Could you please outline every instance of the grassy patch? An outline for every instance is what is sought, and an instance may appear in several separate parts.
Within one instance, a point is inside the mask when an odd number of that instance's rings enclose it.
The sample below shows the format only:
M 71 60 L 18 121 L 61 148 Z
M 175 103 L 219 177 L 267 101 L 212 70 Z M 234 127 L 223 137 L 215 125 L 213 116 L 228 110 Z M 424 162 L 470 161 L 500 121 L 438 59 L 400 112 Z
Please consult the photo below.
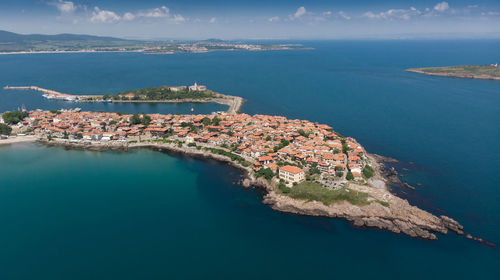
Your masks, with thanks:
M 375 201 L 383 206 L 388 207 L 391 205 L 389 203 L 384 201 L 378 200 Z
M 343 189 L 341 190 L 333 190 L 327 189 L 314 182 L 303 182 L 292 187 L 289 193 L 286 193 L 286 195 L 296 199 L 311 201 L 317 201 L 321 202 L 326 205 L 329 205 L 337 202 L 346 201 L 352 204 L 361 206 L 370 204 L 367 199 L 369 195 L 366 193 Z

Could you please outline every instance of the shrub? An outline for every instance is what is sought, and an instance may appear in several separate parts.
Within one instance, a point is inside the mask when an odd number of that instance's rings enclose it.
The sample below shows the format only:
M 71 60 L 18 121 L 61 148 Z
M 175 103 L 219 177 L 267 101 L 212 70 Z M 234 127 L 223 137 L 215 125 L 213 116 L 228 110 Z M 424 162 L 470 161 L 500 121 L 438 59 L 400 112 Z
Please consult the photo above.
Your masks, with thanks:
M 372 167 L 368 165 L 367 165 L 363 168 L 362 173 L 365 178 L 369 178 L 373 177 L 375 172 L 374 171 Z
M 10 134 L 12 130 L 13 129 L 9 126 L 4 124 L 0 124 L 0 135 L 10 135 Z
M 280 182 L 278 185 L 278 189 L 284 194 L 286 194 L 290 193 L 291 189 L 286 186 L 284 182 Z

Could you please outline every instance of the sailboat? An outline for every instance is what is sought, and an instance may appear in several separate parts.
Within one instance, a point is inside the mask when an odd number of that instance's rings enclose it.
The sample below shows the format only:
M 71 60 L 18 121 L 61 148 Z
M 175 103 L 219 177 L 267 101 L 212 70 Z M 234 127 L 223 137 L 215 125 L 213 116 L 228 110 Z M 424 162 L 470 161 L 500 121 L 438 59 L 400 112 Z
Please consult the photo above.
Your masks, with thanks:
M 192 107 L 191 110 L 191 112 L 194 112 L 194 107 Z

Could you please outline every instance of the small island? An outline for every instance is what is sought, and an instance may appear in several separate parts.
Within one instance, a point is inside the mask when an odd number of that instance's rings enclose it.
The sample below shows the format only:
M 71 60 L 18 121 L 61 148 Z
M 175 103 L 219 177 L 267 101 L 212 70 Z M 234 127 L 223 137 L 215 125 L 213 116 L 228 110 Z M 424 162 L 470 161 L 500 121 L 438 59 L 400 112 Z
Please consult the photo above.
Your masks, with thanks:
M 102 102 L 106 103 L 113 102 L 157 103 L 216 103 L 229 106 L 228 113 L 235 114 L 239 111 L 244 101 L 242 97 L 222 94 L 208 89 L 203 85 L 198 85 L 195 81 L 194 85 L 188 86 L 165 86 L 148 88 L 136 90 L 130 90 L 123 93 L 119 92 L 113 95 L 108 94 L 100 95 L 80 95 L 64 93 L 53 90 L 43 88 L 36 86 L 5 86 L 4 90 L 29 90 L 42 92 L 44 98 L 51 99 L 75 102 Z
M 439 76 L 461 78 L 475 79 L 492 80 L 500 80 L 500 69 L 497 64 L 492 64 L 490 65 L 467 65 L 457 66 L 439 67 L 419 68 L 415 68 L 407 69 L 406 71 L 429 75 L 435 76 Z

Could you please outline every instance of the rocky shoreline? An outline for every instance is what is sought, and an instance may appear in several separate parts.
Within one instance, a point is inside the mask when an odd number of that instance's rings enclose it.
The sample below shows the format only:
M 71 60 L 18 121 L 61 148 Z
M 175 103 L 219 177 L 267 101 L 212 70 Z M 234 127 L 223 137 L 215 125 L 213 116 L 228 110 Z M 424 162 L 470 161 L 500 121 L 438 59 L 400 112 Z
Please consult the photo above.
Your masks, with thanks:
M 59 141 L 44 141 L 38 141 L 48 146 L 61 146 L 71 149 L 81 149 L 97 151 L 116 150 L 126 151 L 130 149 L 141 148 L 149 148 L 156 151 L 180 153 L 194 157 L 212 159 L 227 163 L 241 170 L 246 178 L 240 183 L 245 187 L 253 186 L 265 190 L 263 202 L 275 210 L 283 212 L 309 216 L 319 216 L 345 219 L 360 227 L 371 227 L 398 233 L 402 233 L 414 237 L 434 240 L 438 238 L 435 233 L 447 234 L 450 230 L 460 235 L 464 234 L 462 225 L 448 216 L 437 216 L 409 204 L 409 202 L 390 193 L 386 186 L 387 179 L 382 174 L 382 164 L 377 160 L 377 156 L 370 155 L 372 163 L 376 170 L 376 176 L 370 180 L 370 186 L 353 183 L 348 184 L 351 190 L 368 193 L 372 201 L 369 205 L 358 206 L 345 202 L 328 205 L 315 201 L 306 201 L 294 199 L 278 193 L 273 183 L 260 178 L 255 178 L 254 173 L 251 167 L 246 167 L 225 156 L 211 153 L 205 150 L 184 146 L 180 147 L 172 143 L 160 143 L 146 142 L 129 144 L 125 143 L 120 145 L 112 144 L 81 144 Z

